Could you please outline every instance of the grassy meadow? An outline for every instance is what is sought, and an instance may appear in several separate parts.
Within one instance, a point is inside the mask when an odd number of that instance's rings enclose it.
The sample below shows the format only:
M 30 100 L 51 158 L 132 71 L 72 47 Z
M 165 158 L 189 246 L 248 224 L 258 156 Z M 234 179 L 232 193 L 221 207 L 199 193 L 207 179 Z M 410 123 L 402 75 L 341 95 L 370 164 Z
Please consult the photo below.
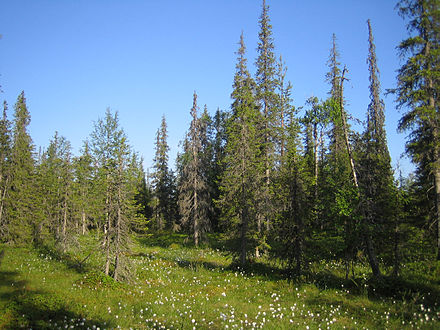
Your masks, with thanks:
M 371 281 L 367 263 L 355 265 L 353 277 L 346 281 L 343 263 L 334 262 L 312 263 L 302 278 L 290 278 L 277 261 L 263 259 L 254 261 L 248 269 L 241 269 L 234 264 L 231 257 L 220 245 L 212 244 L 196 249 L 186 239 L 186 235 L 163 233 L 138 237 L 133 242 L 129 256 L 132 272 L 130 281 L 119 283 L 99 271 L 104 259 L 94 234 L 82 237 L 79 245 L 68 254 L 61 254 L 48 247 L 35 248 L 0 246 L 2 257 L 0 264 L 0 328 L 65 329 L 153 328 L 158 329 L 231 329 L 235 328 L 294 329 L 363 329 L 440 328 L 440 264 L 425 263 L 407 264 L 398 280 L 386 276 L 381 282 Z

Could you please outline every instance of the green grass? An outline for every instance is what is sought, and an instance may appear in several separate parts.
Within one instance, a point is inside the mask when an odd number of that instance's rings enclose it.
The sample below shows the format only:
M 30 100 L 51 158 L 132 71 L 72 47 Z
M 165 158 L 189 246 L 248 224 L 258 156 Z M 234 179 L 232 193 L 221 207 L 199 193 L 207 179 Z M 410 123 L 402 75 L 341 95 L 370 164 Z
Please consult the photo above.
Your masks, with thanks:
M 48 248 L 35 249 L 0 246 L 5 253 L 0 265 L 0 328 L 10 329 L 21 328 L 116 328 L 176 328 L 180 329 L 205 328 L 215 329 L 250 328 L 285 329 L 309 327 L 313 329 L 342 328 L 382 328 L 399 329 L 407 327 L 440 328 L 440 305 L 439 265 L 430 263 L 409 264 L 404 270 L 404 275 L 398 280 L 386 278 L 380 283 L 372 281 L 365 265 L 356 265 L 355 279 L 345 280 L 343 265 L 337 262 L 317 263 L 310 265 L 308 271 L 301 279 L 289 280 L 280 266 L 265 259 L 245 270 L 235 267 L 230 256 L 221 250 L 219 245 L 213 248 L 194 249 L 184 235 L 164 233 L 137 238 L 130 254 L 133 271 L 133 280 L 128 283 L 117 283 L 99 271 L 103 261 L 103 254 L 96 248 L 97 242 L 92 235 L 80 239 L 80 246 L 67 255 L 62 255 Z

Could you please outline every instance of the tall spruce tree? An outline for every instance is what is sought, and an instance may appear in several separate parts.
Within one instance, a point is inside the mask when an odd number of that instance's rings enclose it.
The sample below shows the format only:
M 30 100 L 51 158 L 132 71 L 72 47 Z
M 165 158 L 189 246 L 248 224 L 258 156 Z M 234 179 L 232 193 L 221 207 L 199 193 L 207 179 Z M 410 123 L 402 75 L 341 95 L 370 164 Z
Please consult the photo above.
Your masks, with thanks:
M 7 231 L 6 224 L 6 213 L 4 208 L 7 195 L 9 191 L 11 177 L 10 176 L 10 170 L 11 144 L 11 123 L 7 117 L 7 111 L 8 109 L 6 100 L 3 105 L 3 112 L 2 117 L 0 121 L 0 241 L 5 237 Z
M 224 168 L 220 189 L 221 193 L 220 201 L 223 211 L 223 218 L 226 223 L 226 227 L 230 234 L 238 243 L 235 249 L 242 266 L 246 265 L 247 259 L 250 251 L 263 245 L 259 231 L 257 219 L 259 209 L 257 205 L 261 204 L 259 192 L 264 177 L 262 170 L 262 139 L 265 134 L 261 134 L 260 125 L 262 116 L 258 109 L 257 102 L 255 96 L 256 86 L 248 71 L 243 34 L 241 34 L 232 94 L 232 113 L 227 126 L 227 140 L 225 149 Z
M 330 86 L 331 87 L 329 93 L 330 97 L 336 105 L 343 104 L 344 102 L 341 87 L 343 83 L 342 78 L 342 71 L 340 67 L 341 64 L 339 59 L 340 55 L 335 34 L 332 34 L 332 45 L 327 63 L 329 71 L 326 75 L 326 79 Z M 338 157 L 345 154 L 344 151 L 343 124 L 341 119 L 341 115 L 339 112 L 343 110 L 341 107 L 337 107 L 332 111 L 331 118 L 331 135 L 330 150 L 333 158 L 336 162 Z
M 30 114 L 27 108 L 24 91 L 18 97 L 14 109 L 14 117 L 12 133 L 12 143 L 10 169 L 10 177 L 11 179 L 9 192 L 5 202 L 7 206 L 7 229 L 6 240 L 10 242 L 24 242 L 30 239 L 37 240 L 38 231 L 37 218 L 34 212 L 36 207 L 37 199 L 36 188 L 35 161 L 33 156 L 34 148 L 31 137 L 28 132 L 28 126 L 30 123 Z
M 274 51 L 274 44 L 269 14 L 269 7 L 264 0 L 262 1 L 262 12 L 259 22 L 260 26 L 259 39 L 257 50 L 258 56 L 256 62 L 256 75 L 255 79 L 257 88 L 256 98 L 261 110 L 262 116 L 262 120 L 260 124 L 260 128 L 264 133 L 264 142 L 262 146 L 265 159 L 265 165 L 263 169 L 265 178 L 265 184 L 261 186 L 261 190 L 260 195 L 262 196 L 259 215 L 259 226 L 261 232 L 264 221 L 268 232 L 271 225 L 271 219 L 275 213 L 272 207 L 273 191 L 271 182 L 272 172 L 274 166 L 276 150 L 276 139 L 279 127 L 279 113 L 277 89 L 278 82 L 277 75 L 276 59 Z
M 404 18 L 409 19 L 408 30 L 412 36 L 401 42 L 398 48 L 406 61 L 398 71 L 397 80 L 397 88 L 390 90 L 397 95 L 397 103 L 398 107 L 406 110 L 399 122 L 399 130 L 411 133 L 406 144 L 406 149 L 415 164 L 419 175 L 427 178 L 434 188 L 435 194 L 432 202 L 435 210 L 432 221 L 437 224 L 437 231 L 436 248 L 437 260 L 440 260 L 440 123 L 439 97 L 440 93 L 440 46 L 440 3 L 436 0 L 401 0 L 398 5 L 399 14 Z
M 208 182 L 208 178 L 206 169 L 208 165 L 206 161 L 208 152 L 207 148 L 207 120 L 203 116 L 199 118 L 197 112 L 197 95 L 194 91 L 193 100 L 193 105 L 190 112 L 192 119 L 189 131 L 185 140 L 184 149 L 185 156 L 182 168 L 179 187 L 179 205 L 181 216 L 182 225 L 189 225 L 191 232 L 192 232 L 195 246 L 199 245 L 200 241 L 204 238 L 204 234 L 210 229 L 209 214 L 211 210 L 211 201 Z
M 370 236 L 370 243 L 366 242 L 371 267 L 375 276 L 379 276 L 380 272 L 375 249 L 375 245 L 381 246 L 384 251 L 391 231 L 394 207 L 393 202 L 395 198 L 393 193 L 394 181 L 391 165 L 391 158 L 388 150 L 385 127 L 384 103 L 381 98 L 380 94 L 381 92 L 380 88 L 379 73 L 372 30 L 370 20 L 367 21 L 369 34 L 368 42 L 369 44 L 369 51 L 367 62 L 369 68 L 370 94 L 370 101 L 367 111 L 367 120 L 366 129 L 363 135 L 362 147 L 359 163 L 359 174 L 361 194 L 361 208 L 363 211 L 363 220 L 360 228 L 364 236 Z
M 212 186 L 210 191 L 213 201 L 219 200 L 220 194 L 220 182 L 224 169 L 224 164 L 223 160 L 225 155 L 225 147 L 227 134 L 226 133 L 226 124 L 228 120 L 228 112 L 217 109 L 213 119 L 213 125 L 214 135 L 212 143 L 212 159 L 211 172 L 209 180 Z M 213 212 L 211 220 L 211 226 L 214 231 L 220 231 L 220 224 L 221 210 L 218 204 L 214 203 L 213 208 Z
M 156 227 L 159 231 L 166 227 L 171 228 L 175 220 L 173 212 L 173 176 L 168 166 L 168 157 L 169 147 L 167 141 L 168 136 L 165 116 L 162 116 L 161 125 L 156 134 L 156 143 L 155 147 L 156 151 L 153 165 L 154 171 L 152 175 L 155 199 L 154 214 L 156 222 Z

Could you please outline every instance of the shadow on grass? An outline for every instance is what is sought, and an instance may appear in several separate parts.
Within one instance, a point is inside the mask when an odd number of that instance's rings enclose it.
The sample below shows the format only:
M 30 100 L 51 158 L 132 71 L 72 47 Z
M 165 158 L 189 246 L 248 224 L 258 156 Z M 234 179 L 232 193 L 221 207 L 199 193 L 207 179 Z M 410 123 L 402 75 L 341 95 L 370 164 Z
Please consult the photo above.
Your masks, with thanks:
M 195 246 L 192 238 L 189 234 L 164 231 L 159 231 L 151 233 L 137 236 L 138 242 L 142 245 L 150 247 L 156 247 L 167 248 L 171 246 L 179 247 L 180 246 L 188 248 L 195 248 Z M 232 252 L 231 247 L 230 240 L 226 239 L 220 234 L 207 234 L 205 239 L 201 242 L 200 247 L 208 247 L 212 249 L 229 253 Z
M 167 261 L 176 263 L 179 267 L 191 270 L 196 271 L 200 268 L 222 272 L 228 272 L 243 271 L 249 276 L 255 276 L 267 280 L 279 280 L 287 278 L 289 273 L 282 269 L 254 259 L 249 261 L 245 267 L 241 267 L 239 263 L 234 261 L 228 266 L 205 260 L 201 258 L 195 260 L 191 259 L 186 259 L 179 256 L 178 252 L 176 252 L 176 257 L 166 256 L 160 256 L 160 258 Z M 158 232 L 153 234 L 149 234 L 138 238 L 140 244 L 147 247 L 157 247 L 178 250 L 180 247 L 196 249 L 191 239 L 186 234 L 163 232 Z M 234 256 L 232 250 L 226 248 L 226 246 L 232 246 L 231 240 L 220 238 L 216 235 L 208 235 L 207 239 L 202 245 L 202 247 L 209 247 L 230 256 Z M 133 254 L 134 257 L 154 257 L 149 253 L 140 253 Z
M 434 283 L 424 283 L 417 279 L 389 276 L 384 276 L 380 279 L 358 277 L 346 279 L 338 276 L 328 271 L 320 271 L 319 273 L 307 273 L 308 281 L 314 284 L 321 290 L 332 289 L 338 290 L 342 289 L 347 290 L 353 295 L 362 295 L 366 296 L 371 300 L 393 299 L 407 302 L 411 304 L 422 304 L 427 307 L 438 308 L 440 305 L 440 288 Z
M 1 258 L 4 254 L 0 256 L 0 287 L 1 289 L 0 300 L 5 302 L 3 311 L 0 310 L 0 329 L 6 329 L 29 328 L 42 329 L 63 328 L 73 326 L 74 328 L 85 329 L 95 327 L 115 327 L 110 323 L 106 323 L 102 320 L 91 320 L 80 314 L 71 311 L 64 300 L 58 296 L 41 290 L 36 290 L 30 289 L 28 281 L 20 281 L 16 279 L 20 274 L 19 272 L 1 271 Z
M 176 246 L 193 247 L 194 245 L 192 241 L 188 239 L 188 235 L 179 233 L 161 232 L 155 232 L 153 233 L 147 234 L 137 237 L 138 242 L 142 245 L 150 247 L 156 247 L 167 248 L 174 245 Z
M 40 257 L 44 257 L 44 258 L 48 256 L 52 259 L 62 263 L 68 268 L 74 270 L 79 273 L 85 273 L 92 270 L 90 266 L 85 263 L 88 257 L 88 256 L 82 260 L 76 258 L 69 253 L 64 253 L 58 250 L 54 247 L 46 244 L 35 244 L 34 247 Z

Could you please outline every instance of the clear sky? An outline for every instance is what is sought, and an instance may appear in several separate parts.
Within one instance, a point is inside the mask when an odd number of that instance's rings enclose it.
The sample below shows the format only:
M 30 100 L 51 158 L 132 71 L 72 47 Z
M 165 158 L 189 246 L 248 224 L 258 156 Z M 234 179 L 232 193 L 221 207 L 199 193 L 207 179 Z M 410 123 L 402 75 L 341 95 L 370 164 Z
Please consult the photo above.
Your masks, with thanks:
M 36 147 L 46 147 L 56 131 L 71 141 L 75 155 L 93 128 L 93 122 L 104 115 L 107 107 L 119 112 L 120 122 L 126 133 L 132 146 L 144 157 L 146 168 L 151 165 L 154 154 L 155 133 L 160 124 L 161 116 L 165 115 L 168 125 L 171 166 L 189 124 L 193 91 L 197 92 L 201 110 L 205 103 L 212 114 L 217 108 L 229 109 L 239 36 L 244 33 L 250 72 L 255 72 L 254 66 L 262 6 L 260 0 L 224 0 L 220 1 L 200 0 L 119 0 L 1 0 L 0 5 L 0 82 L 3 91 L 0 100 L 7 100 L 11 111 L 19 93 L 24 89 L 31 116 L 30 132 Z M 396 71 L 402 63 L 395 48 L 407 35 L 405 23 L 394 8 L 396 0 L 267 0 L 277 56 L 281 54 L 288 67 L 287 78 L 292 82 L 294 105 L 300 108 L 311 95 L 326 99 L 329 87 L 325 80 L 332 33 L 336 33 L 342 64 L 347 66 L 350 80 L 346 85 L 347 111 L 354 117 L 364 121 L 369 100 L 367 59 L 368 51 L 368 32 L 366 20 L 371 18 L 383 90 L 394 87 L 396 82 Z M 397 122 L 402 115 L 395 109 L 394 96 L 385 96 L 388 140 L 394 166 L 404 151 L 405 135 L 396 133 Z M 405 174 L 412 170 L 407 158 L 400 161 Z

